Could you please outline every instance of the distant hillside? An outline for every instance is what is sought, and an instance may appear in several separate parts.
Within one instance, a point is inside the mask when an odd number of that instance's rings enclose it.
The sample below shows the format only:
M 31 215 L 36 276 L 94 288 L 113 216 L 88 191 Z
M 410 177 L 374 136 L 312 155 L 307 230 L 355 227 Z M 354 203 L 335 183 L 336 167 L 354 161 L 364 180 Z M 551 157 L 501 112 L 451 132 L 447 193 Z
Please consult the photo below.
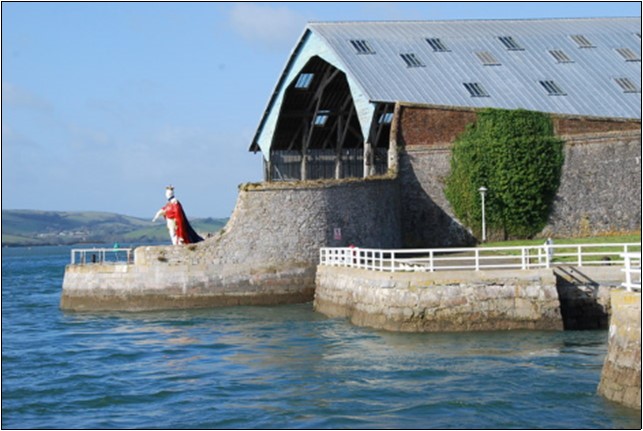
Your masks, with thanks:
M 148 219 L 144 219 L 112 213 L 100 212 L 70 212 L 23 210 L 2 210 L 2 246 L 79 244 L 80 243 L 97 243 L 112 244 L 117 242 L 122 243 L 148 243 L 169 241 L 167 230 L 164 222 L 160 221 L 153 223 Z M 194 228 L 204 237 L 221 229 L 228 219 L 201 218 L 189 220 Z

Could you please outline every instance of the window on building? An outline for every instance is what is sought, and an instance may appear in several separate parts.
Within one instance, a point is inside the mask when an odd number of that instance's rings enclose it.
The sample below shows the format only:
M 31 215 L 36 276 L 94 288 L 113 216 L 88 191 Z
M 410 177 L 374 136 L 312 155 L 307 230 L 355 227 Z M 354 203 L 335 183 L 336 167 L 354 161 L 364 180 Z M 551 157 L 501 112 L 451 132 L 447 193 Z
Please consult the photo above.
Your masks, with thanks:
M 308 89 L 310 86 L 314 77 L 314 74 L 310 73 L 301 73 L 298 78 L 295 84 L 295 88 L 300 89 Z
M 518 44 L 514 38 L 510 36 L 499 36 L 498 38 L 508 50 L 524 50 L 524 48 Z
M 640 62 L 641 60 L 640 56 L 639 56 L 634 52 L 628 48 L 617 48 L 616 51 L 627 61 L 637 62 L 636 61 Z
M 554 58 L 558 63 L 572 63 L 574 62 L 564 51 L 560 50 L 550 50 L 549 52 Z
M 552 80 L 546 80 L 542 81 L 539 81 L 543 88 L 547 91 L 549 95 L 565 95 L 566 93 Z
M 478 58 L 482 63 L 485 66 L 494 66 L 501 65 L 501 64 L 490 52 L 486 51 L 477 51 L 475 53 Z
M 375 51 L 374 51 L 366 40 L 350 40 L 351 45 L 353 46 L 356 51 L 357 54 L 375 54 Z
M 594 48 L 595 46 L 583 35 L 570 35 L 571 39 L 577 44 L 579 48 Z
M 448 52 L 450 51 L 442 41 L 438 38 L 427 38 L 426 40 L 427 42 L 432 48 L 434 52 Z
M 380 124 L 390 124 L 392 121 L 394 113 L 392 112 L 385 112 L 380 115 L 378 122 Z
M 474 82 L 470 83 L 463 83 L 464 87 L 467 89 L 471 96 L 472 97 L 489 97 L 489 95 L 480 83 Z
M 327 122 L 330 115 L 330 111 L 328 110 L 321 110 L 319 111 L 318 111 L 314 119 L 314 126 L 318 127 L 322 127 L 326 125 Z
M 408 53 L 404 54 L 400 54 L 401 57 L 409 68 L 412 67 L 424 67 L 424 64 L 412 53 Z
M 638 86 L 631 80 L 628 78 L 623 77 L 619 78 L 615 78 L 614 80 L 625 93 L 640 93 L 641 91 L 640 87 Z

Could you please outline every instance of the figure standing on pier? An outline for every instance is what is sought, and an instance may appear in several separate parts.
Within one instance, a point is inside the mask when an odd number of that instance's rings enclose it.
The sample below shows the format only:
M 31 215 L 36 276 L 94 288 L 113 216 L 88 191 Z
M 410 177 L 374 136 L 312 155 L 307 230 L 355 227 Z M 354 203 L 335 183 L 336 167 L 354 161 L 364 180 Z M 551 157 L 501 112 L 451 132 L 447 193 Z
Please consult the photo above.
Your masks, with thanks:
M 159 217 L 163 216 L 166 220 L 167 226 L 173 245 L 194 243 L 203 241 L 203 238 L 199 236 L 190 224 L 184 212 L 181 204 L 174 195 L 174 187 L 170 185 L 166 189 L 167 204 L 158 211 L 152 221 L 155 222 Z

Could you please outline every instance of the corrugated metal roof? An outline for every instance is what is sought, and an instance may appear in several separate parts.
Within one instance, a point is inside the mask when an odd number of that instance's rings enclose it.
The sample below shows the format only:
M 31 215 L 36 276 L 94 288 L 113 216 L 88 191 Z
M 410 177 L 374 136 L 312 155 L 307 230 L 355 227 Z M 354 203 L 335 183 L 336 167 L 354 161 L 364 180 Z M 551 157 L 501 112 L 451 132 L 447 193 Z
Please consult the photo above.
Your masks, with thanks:
M 591 19 L 505 20 L 489 21 L 360 22 L 310 23 L 307 28 L 323 38 L 335 52 L 372 101 L 403 102 L 475 107 L 521 108 L 546 112 L 608 117 L 641 118 L 641 93 L 624 93 L 613 79 L 625 77 L 641 86 L 641 18 L 597 18 Z M 490 97 L 472 97 L 463 83 L 479 83 Z M 553 81 L 565 92 L 563 96 L 550 96 L 539 81 Z M 357 54 L 350 40 L 365 40 L 375 54 Z M 500 64 L 485 67 L 475 53 L 480 51 L 490 52 Z M 408 67 L 401 54 L 413 53 L 424 67 Z M 498 37 L 511 36 L 522 50 L 508 50 Z M 573 62 L 559 64 L 549 50 L 562 50 Z M 618 48 L 627 48 L 637 54 L 639 61 L 628 61 L 618 52 Z M 428 38 L 440 39 L 449 51 L 437 51 L 427 42 Z M 592 44 L 592 48 L 582 48 L 571 38 L 575 35 L 582 35 Z
M 369 102 L 402 102 L 469 107 L 519 108 L 544 112 L 588 116 L 641 119 L 641 18 L 623 18 L 457 21 L 351 22 L 323 22 L 309 23 L 291 56 L 264 114 L 250 149 L 260 147 L 265 152 L 270 146 L 270 135 L 276 119 L 285 84 L 296 76 L 296 65 L 303 65 L 316 54 L 346 73 L 358 110 L 364 111 Z M 615 80 L 625 78 L 635 84 L 636 91 L 625 91 Z M 509 36 L 521 49 L 508 49 L 501 39 Z M 622 48 L 630 49 L 638 60 L 625 59 Z M 473 97 L 470 88 L 482 89 L 484 97 Z M 583 37 L 592 47 L 581 47 L 577 41 Z M 562 95 L 550 94 L 547 89 L 560 88 Z M 435 45 L 443 45 L 447 50 L 435 50 Z M 439 39 L 439 43 L 429 43 L 426 39 Z M 494 60 L 486 66 L 483 62 L 484 58 Z M 566 55 L 571 61 L 560 62 Z

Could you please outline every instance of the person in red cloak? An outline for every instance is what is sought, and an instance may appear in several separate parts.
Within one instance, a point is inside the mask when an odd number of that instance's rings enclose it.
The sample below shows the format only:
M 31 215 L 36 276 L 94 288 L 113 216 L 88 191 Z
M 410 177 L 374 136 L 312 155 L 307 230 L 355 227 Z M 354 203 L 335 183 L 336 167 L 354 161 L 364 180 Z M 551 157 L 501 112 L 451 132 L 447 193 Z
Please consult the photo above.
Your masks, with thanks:
M 189 223 L 181 204 L 174 195 L 174 188 L 169 185 L 166 189 L 167 204 L 158 211 L 152 221 L 155 222 L 159 217 L 163 216 L 166 220 L 167 226 L 173 245 L 194 243 L 203 241 L 203 238 L 199 236 Z

